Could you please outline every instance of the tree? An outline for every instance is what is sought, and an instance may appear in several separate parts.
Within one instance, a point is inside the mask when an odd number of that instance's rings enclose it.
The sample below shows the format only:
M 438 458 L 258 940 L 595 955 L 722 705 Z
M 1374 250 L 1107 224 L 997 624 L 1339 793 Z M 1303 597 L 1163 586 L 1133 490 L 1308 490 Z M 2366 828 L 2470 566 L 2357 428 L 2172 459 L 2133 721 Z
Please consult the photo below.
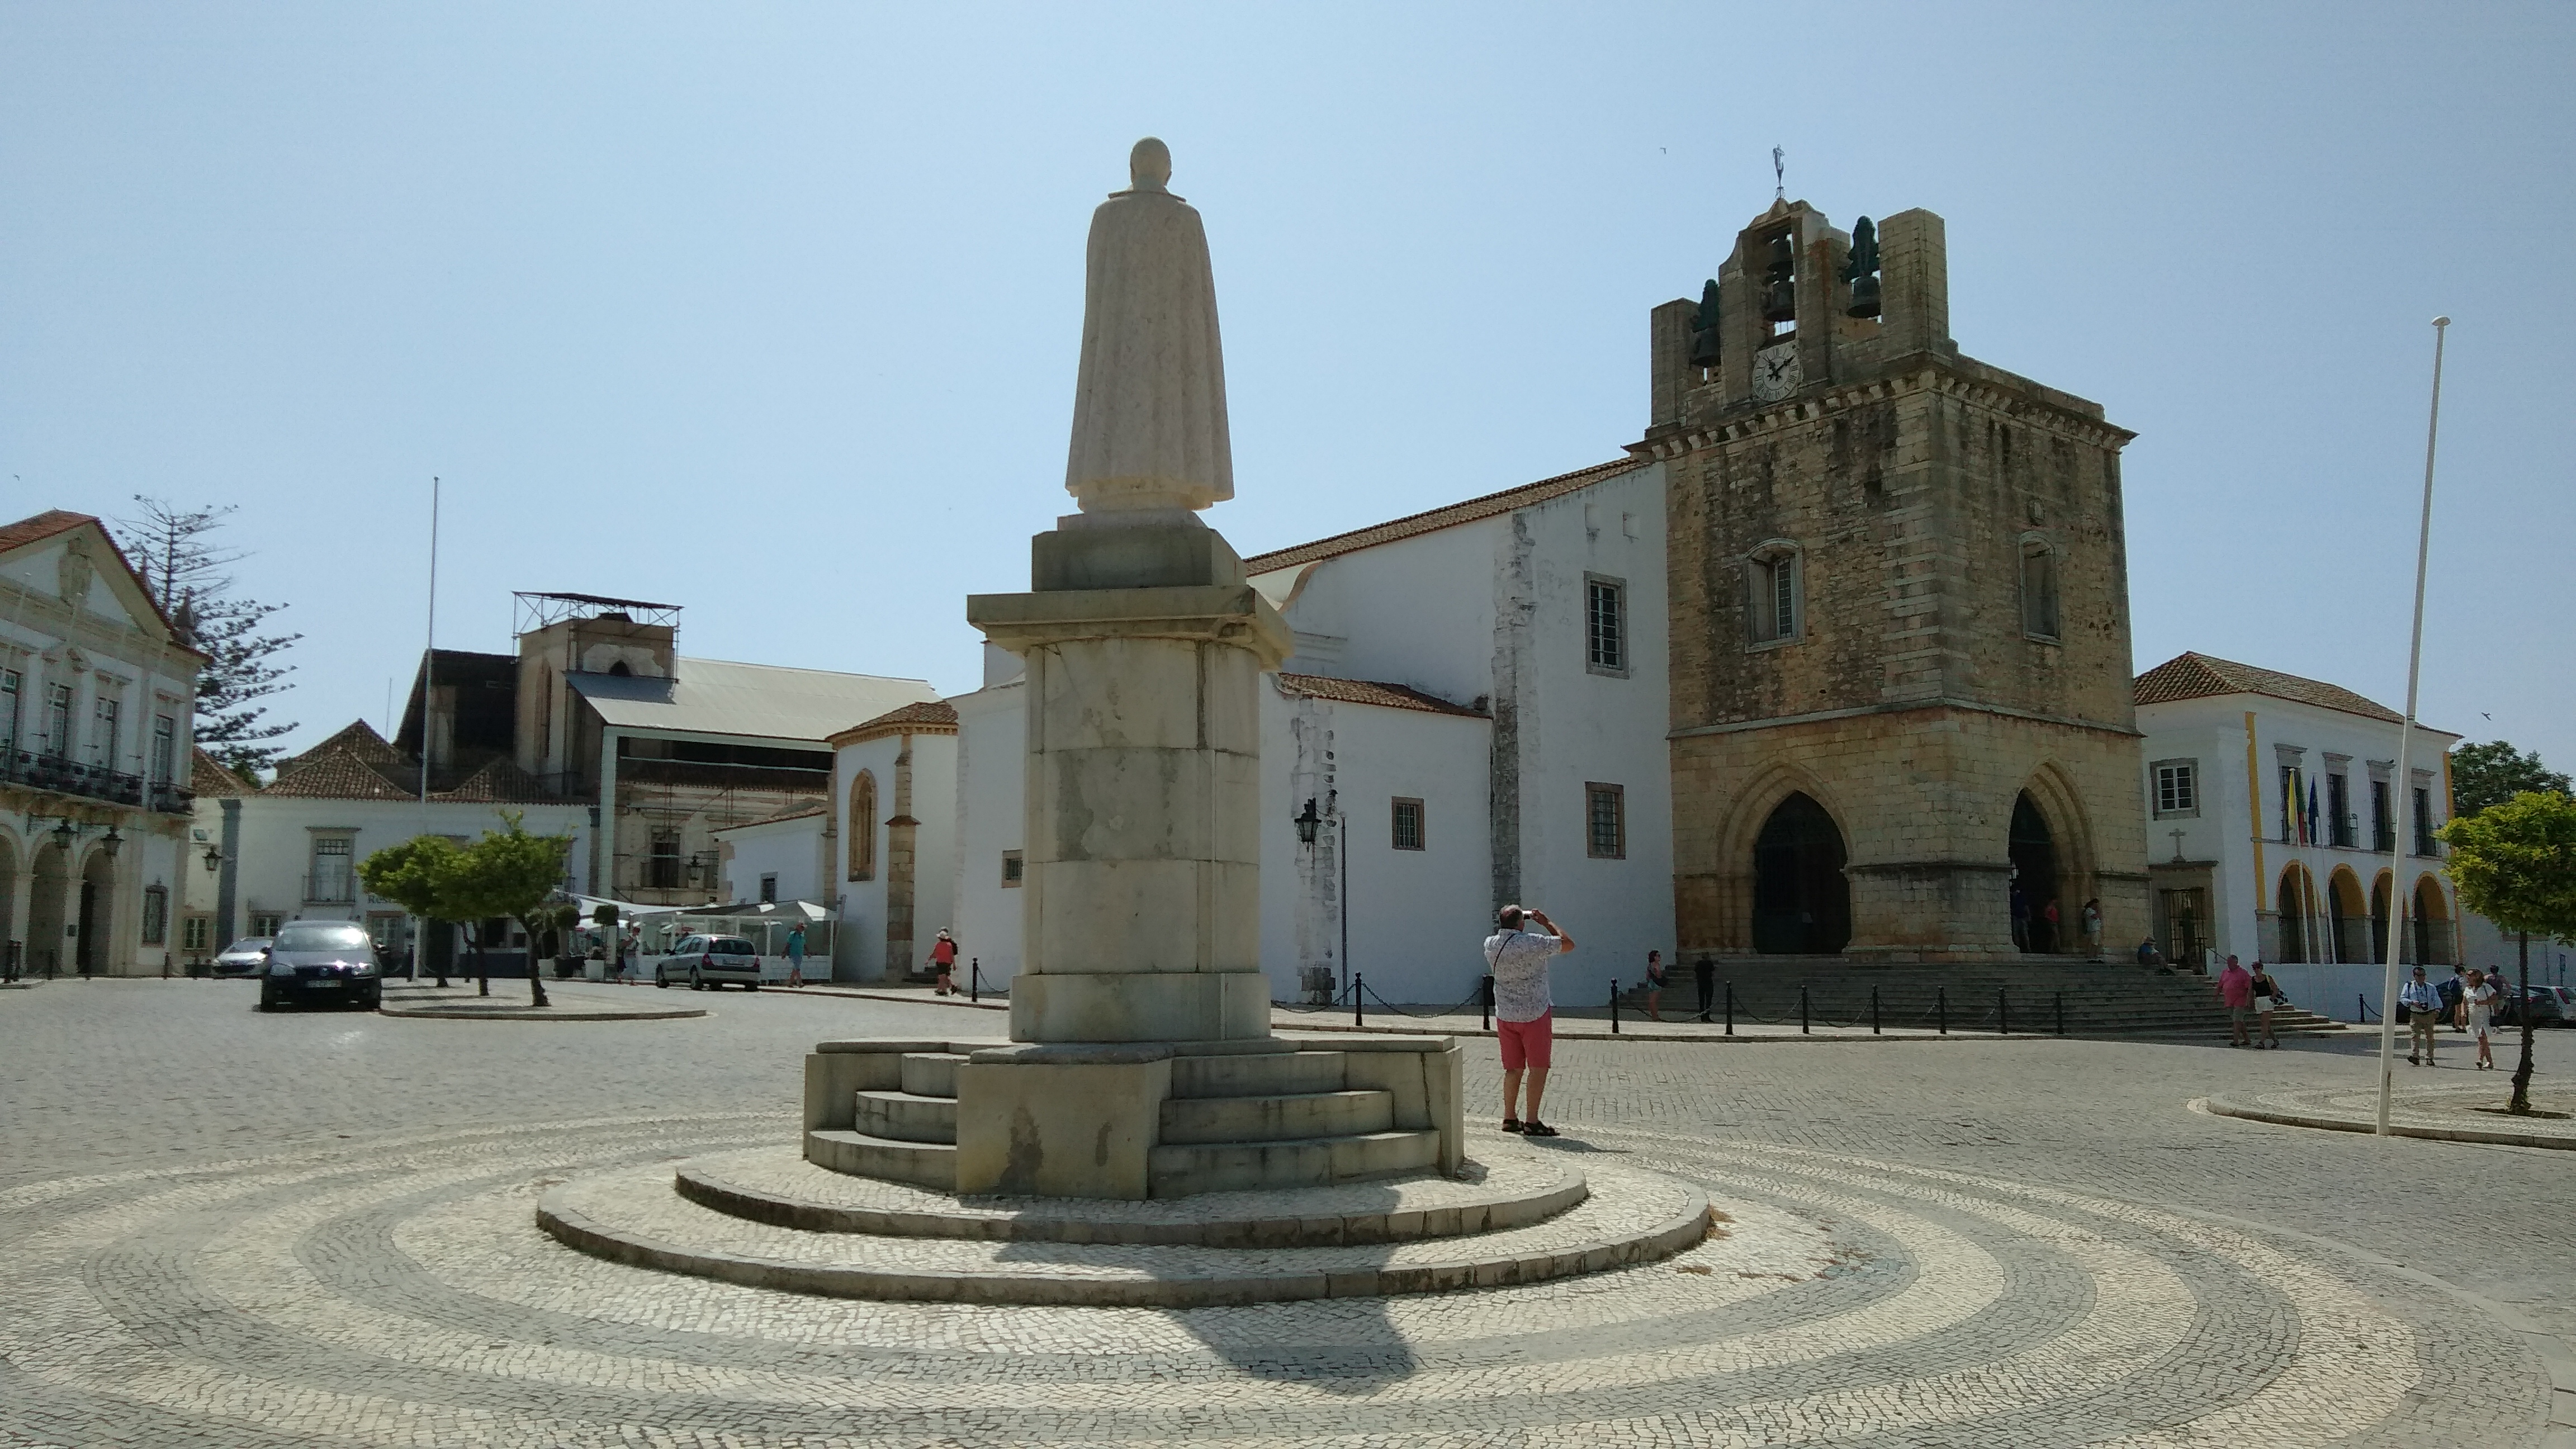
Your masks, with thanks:
M 423 835 L 374 852 L 358 864 L 358 875 L 370 894 L 393 901 L 424 920 L 453 920 L 447 913 L 448 883 L 458 869 L 463 852 L 452 842 L 441 836 Z M 446 960 L 442 953 L 435 964 L 439 987 L 447 986 Z
M 2534 1015 L 2528 1004 L 2530 936 L 2576 943 L 2576 800 L 2561 792 L 2524 791 L 2472 814 L 2460 813 L 2438 833 L 2450 850 L 2449 872 L 2465 905 L 2517 934 L 2520 944 L 2520 996 L 2516 997 L 2522 1037 L 2520 1060 L 2512 1080 L 2511 1112 L 2530 1113 L 2528 1086 L 2534 1069 Z
M 266 707 L 256 702 L 283 692 L 292 666 L 276 662 L 278 655 L 302 638 L 301 634 L 265 632 L 267 621 L 286 607 L 236 596 L 232 568 L 250 554 L 218 544 L 213 536 L 234 510 L 231 506 L 182 509 L 164 500 L 136 495 L 137 516 L 113 523 L 116 542 L 135 565 L 151 597 L 169 618 L 181 643 L 208 656 L 199 674 L 194 731 L 195 742 L 233 770 L 255 780 L 285 753 L 274 741 L 296 729 L 297 723 L 266 723 Z
M 485 835 L 461 852 L 458 867 L 448 876 L 448 908 L 477 923 L 504 916 L 518 920 L 530 938 L 529 972 L 534 1006 L 549 1005 L 536 955 L 539 939 L 556 915 L 550 904 L 563 879 L 563 863 L 571 844 L 570 835 L 542 836 L 525 833 L 522 813 L 499 812 L 507 829 Z M 485 943 L 479 923 L 475 935 L 479 968 Z
M 2450 754 L 2454 814 L 2470 816 L 2526 792 L 2576 793 L 2567 774 L 2547 770 L 2537 752 L 2518 752 L 2507 742 L 2500 740 L 2482 744 L 2460 744 Z

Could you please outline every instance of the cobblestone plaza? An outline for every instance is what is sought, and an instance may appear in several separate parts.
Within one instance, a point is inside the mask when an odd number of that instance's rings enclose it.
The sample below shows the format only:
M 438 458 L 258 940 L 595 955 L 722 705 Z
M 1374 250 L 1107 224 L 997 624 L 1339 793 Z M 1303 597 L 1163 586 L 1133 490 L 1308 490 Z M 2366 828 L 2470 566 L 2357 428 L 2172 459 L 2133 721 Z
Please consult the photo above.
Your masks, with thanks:
M 1480 1291 L 1175 1310 L 882 1303 L 801 1296 L 640 1270 L 583 1256 L 538 1231 L 535 1201 L 566 1180 L 793 1140 L 801 1054 L 821 1037 L 986 1031 L 983 1014 L 948 1006 L 768 992 L 710 1000 L 703 1019 L 534 1023 L 257 1014 L 236 984 L 96 980 L 0 991 L 0 1445 L 773 1445 L 1160 1444 L 2576 1445 L 2576 1257 L 2566 1152 L 2320 1131 L 2211 1115 L 2193 1104 L 2367 1087 L 2367 1035 L 2255 1054 L 2209 1043 L 2052 1040 L 1566 1041 L 1548 1099 L 1574 1159 L 1692 1182 L 1725 1214 L 1719 1235 L 1678 1257 L 1580 1278 Z M 1490 1042 L 1469 1042 L 1472 1120 L 1490 1127 L 1497 1075 Z M 2576 1067 L 2576 1032 L 2542 1038 L 2542 1087 Z M 2454 1088 L 2505 1082 L 2448 1067 L 2400 1081 Z M 566 1005 L 621 993 L 573 985 Z

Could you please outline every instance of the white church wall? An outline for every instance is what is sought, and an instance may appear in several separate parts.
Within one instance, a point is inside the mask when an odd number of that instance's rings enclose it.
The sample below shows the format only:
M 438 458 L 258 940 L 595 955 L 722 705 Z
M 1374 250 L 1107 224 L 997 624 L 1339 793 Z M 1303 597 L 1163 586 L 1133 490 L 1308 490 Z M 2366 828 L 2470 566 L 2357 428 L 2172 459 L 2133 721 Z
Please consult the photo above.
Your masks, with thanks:
M 908 959 L 894 963 L 888 958 L 887 911 L 891 871 L 889 820 L 897 816 L 897 764 L 907 736 L 893 733 L 840 746 L 835 750 L 834 811 L 838 821 L 835 871 L 841 878 L 834 958 L 835 980 L 875 981 L 918 968 L 938 930 L 951 924 L 955 909 L 957 737 L 944 733 L 911 734 L 911 817 L 919 823 L 915 832 L 913 935 Z M 873 775 L 876 789 L 873 821 L 850 819 L 852 786 L 862 769 Z M 868 880 L 849 880 L 850 844 L 853 830 L 869 831 L 873 846 Z
M 1021 964 L 1023 890 L 1005 879 L 1005 855 L 1023 849 L 1025 825 L 1023 794 L 1027 740 L 1023 683 L 1006 675 L 1006 681 L 947 700 L 959 713 L 957 815 L 951 850 L 953 930 L 961 954 L 978 965 L 985 982 L 1006 986 Z
M 821 905 L 830 902 L 829 882 L 820 877 L 824 832 L 833 825 L 829 811 L 821 810 L 787 819 L 761 822 L 713 832 L 726 856 L 721 898 L 729 903 L 762 900 L 763 877 L 774 876 L 774 901 L 809 901 Z
M 1402 684 L 1463 705 L 1491 690 L 1492 611 L 1496 600 L 1489 576 L 1495 544 L 1508 520 L 1494 519 L 1460 525 L 1318 561 L 1295 587 L 1282 615 L 1299 636 L 1299 651 L 1285 666 L 1289 671 Z M 1279 575 L 1264 575 L 1256 583 L 1289 594 Z
M 1343 829 L 1327 824 L 1313 846 L 1299 842 L 1293 821 L 1309 798 L 1337 812 L 1347 829 L 1348 969 L 1359 972 L 1379 998 L 1401 1004 L 1451 1005 L 1471 993 L 1482 970 L 1476 944 L 1484 934 L 1490 878 L 1486 801 L 1490 722 L 1479 718 L 1329 701 L 1284 692 L 1272 685 L 1263 695 L 1262 953 L 1276 1000 L 1301 1000 L 1300 968 L 1330 966 L 1343 981 Z M 1393 844 L 1393 802 L 1399 797 L 1422 802 L 1423 849 L 1399 851 Z

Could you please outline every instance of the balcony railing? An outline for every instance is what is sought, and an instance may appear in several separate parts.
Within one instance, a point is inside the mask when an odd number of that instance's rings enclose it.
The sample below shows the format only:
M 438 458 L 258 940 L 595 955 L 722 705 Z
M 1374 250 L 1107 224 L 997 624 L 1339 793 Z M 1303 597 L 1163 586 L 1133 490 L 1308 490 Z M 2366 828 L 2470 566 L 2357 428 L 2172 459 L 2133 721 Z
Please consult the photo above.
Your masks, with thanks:
M 35 750 L 0 751 L 0 781 L 32 789 L 174 814 L 188 813 L 193 807 L 193 792 L 171 785 L 151 783 L 142 776 L 82 763 Z
M 2336 847 L 2351 848 L 2357 846 L 2358 834 L 2356 818 L 2350 814 L 2334 816 L 2330 822 L 2331 844 Z
M 356 899 L 356 883 L 353 875 L 347 872 L 325 873 L 304 876 L 302 901 L 306 904 L 353 904 Z

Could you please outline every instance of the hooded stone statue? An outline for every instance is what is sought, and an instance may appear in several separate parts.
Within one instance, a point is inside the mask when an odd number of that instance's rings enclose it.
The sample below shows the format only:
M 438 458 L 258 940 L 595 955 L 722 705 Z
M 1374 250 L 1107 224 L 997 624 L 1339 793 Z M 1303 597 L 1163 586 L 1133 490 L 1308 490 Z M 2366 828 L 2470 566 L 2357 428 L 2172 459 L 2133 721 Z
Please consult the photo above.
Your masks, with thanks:
M 1165 189 L 1172 163 L 1164 142 L 1148 137 L 1131 151 L 1131 189 L 1114 193 L 1094 212 L 1087 248 L 1086 307 L 1066 486 L 1085 514 L 1121 513 L 1170 519 L 1174 510 L 1201 510 L 1234 494 L 1219 330 L 1209 253 L 1199 213 Z

